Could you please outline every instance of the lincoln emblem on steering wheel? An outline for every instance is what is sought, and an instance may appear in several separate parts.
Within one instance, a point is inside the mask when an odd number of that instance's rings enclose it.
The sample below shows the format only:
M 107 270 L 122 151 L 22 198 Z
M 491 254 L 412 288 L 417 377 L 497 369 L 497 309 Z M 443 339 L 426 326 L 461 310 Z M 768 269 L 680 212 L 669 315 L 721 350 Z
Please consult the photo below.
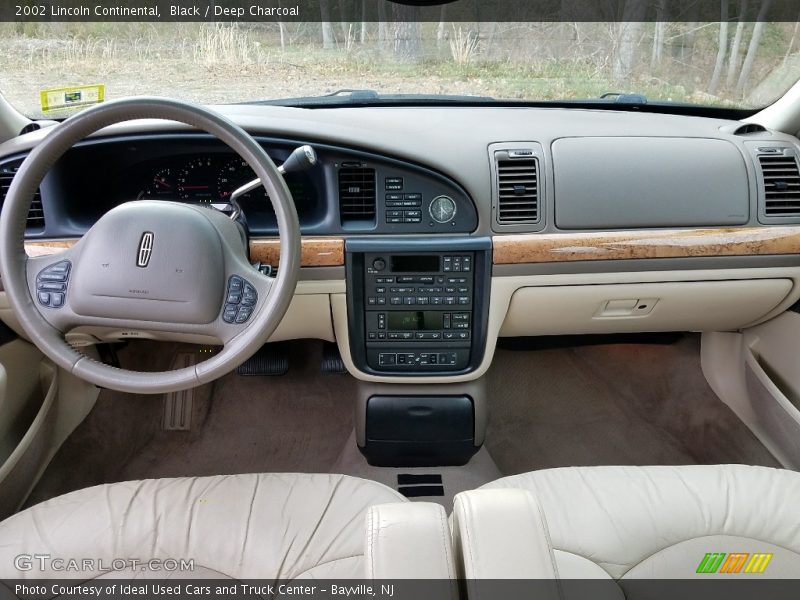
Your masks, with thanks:
M 148 266 L 152 252 L 154 238 L 154 234 L 148 231 L 143 233 L 139 246 L 137 260 L 137 266 L 144 268 Z

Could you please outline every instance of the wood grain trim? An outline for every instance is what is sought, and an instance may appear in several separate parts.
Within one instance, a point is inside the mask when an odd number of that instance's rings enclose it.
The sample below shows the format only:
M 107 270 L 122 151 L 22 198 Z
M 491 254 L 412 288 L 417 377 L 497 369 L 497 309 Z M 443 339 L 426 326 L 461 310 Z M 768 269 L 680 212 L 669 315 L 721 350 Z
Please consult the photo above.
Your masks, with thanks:
M 344 240 L 340 238 L 302 238 L 301 245 L 301 267 L 327 267 L 344 265 Z M 251 260 L 257 261 L 278 267 L 280 248 L 278 239 L 256 239 L 250 241 L 250 252 Z
M 31 241 L 29 240 L 25 242 L 25 250 L 29 257 L 44 256 L 54 254 L 60 252 L 73 246 L 78 240 L 65 240 L 53 240 Z
M 344 240 L 340 238 L 310 238 L 302 238 L 301 245 L 301 267 L 344 266 Z M 276 266 L 279 262 L 280 245 L 278 239 L 255 239 L 250 241 L 250 255 L 252 260 Z M 26 241 L 25 246 L 26 251 L 29 256 L 43 256 L 57 253 L 74 245 L 78 240 L 38 240 L 36 241 Z
M 770 227 L 687 229 L 677 230 L 602 232 L 558 234 L 514 234 L 493 237 L 493 264 L 515 264 L 636 259 L 800 254 L 800 226 L 768 226 Z

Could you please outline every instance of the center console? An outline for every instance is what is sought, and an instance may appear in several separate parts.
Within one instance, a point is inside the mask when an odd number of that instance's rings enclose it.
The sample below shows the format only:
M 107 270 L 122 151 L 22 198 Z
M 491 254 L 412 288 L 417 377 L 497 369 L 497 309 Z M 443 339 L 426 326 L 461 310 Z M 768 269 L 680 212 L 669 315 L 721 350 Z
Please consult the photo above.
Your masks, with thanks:
M 488 315 L 488 300 L 491 264 L 490 254 L 491 244 L 488 238 L 452 238 L 447 240 L 381 241 L 350 239 L 347 243 L 348 312 L 351 355 L 356 366 L 362 371 L 373 374 L 420 376 L 463 374 L 475 369 L 483 359 Z

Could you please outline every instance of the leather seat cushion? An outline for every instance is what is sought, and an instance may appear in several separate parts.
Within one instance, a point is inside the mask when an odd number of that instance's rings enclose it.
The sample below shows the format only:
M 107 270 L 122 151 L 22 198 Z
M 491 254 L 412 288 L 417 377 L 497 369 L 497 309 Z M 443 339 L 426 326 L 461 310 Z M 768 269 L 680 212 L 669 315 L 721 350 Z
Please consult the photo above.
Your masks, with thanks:
M 21 553 L 49 553 L 52 557 L 103 559 L 107 565 L 114 559 L 193 559 L 196 570 L 206 577 L 209 572 L 239 579 L 291 579 L 300 577 L 347 578 L 364 577 L 365 517 L 368 508 L 376 504 L 408 501 L 402 495 L 378 483 L 340 475 L 265 474 L 145 480 L 102 485 L 66 494 L 25 510 L 0 523 L 0 578 L 28 578 L 65 576 L 64 572 L 14 570 L 14 557 Z M 78 574 L 87 579 L 102 575 L 100 570 Z
M 764 574 L 771 577 L 796 576 L 800 571 L 800 520 L 796 499 L 800 497 L 800 472 L 739 465 L 711 465 L 706 466 L 602 467 L 576 467 L 545 470 L 504 478 L 488 484 L 484 488 L 520 488 L 532 491 L 539 498 L 551 536 L 559 576 L 563 578 L 684 578 L 697 576 L 696 571 L 706 553 L 774 553 Z

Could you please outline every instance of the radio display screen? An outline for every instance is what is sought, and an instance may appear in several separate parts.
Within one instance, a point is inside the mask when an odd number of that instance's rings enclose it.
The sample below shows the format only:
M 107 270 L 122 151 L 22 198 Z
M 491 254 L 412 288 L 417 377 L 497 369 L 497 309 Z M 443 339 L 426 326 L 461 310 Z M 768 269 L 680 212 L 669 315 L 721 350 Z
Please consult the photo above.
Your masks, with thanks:
M 388 329 L 394 331 L 434 331 L 441 330 L 443 325 L 443 313 L 436 311 L 391 311 L 387 313 L 388 319 Z
M 439 256 L 435 255 L 396 255 L 391 257 L 391 271 L 397 273 L 420 272 L 420 273 L 431 272 L 439 272 L 440 269 Z

